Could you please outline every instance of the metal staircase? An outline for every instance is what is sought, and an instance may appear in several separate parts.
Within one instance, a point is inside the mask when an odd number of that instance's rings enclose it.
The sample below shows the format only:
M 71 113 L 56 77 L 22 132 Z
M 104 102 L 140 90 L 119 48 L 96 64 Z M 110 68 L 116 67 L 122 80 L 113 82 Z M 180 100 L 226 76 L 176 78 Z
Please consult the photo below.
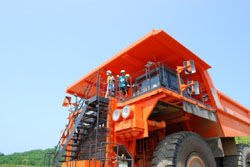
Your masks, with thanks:
M 50 167 L 51 163 L 55 167 L 60 167 L 64 162 L 84 160 L 88 160 L 89 166 L 93 167 L 112 166 L 112 164 L 118 162 L 120 156 L 126 155 L 130 157 L 131 163 L 133 167 L 133 158 L 122 144 L 112 143 L 111 134 L 111 109 L 113 102 L 114 98 L 104 98 L 106 85 L 106 81 L 100 77 L 99 70 L 89 81 L 90 84 L 85 88 L 82 96 L 78 101 L 76 98 L 76 103 L 75 108 L 71 110 L 72 117 L 71 118 L 63 133 L 64 134 L 60 139 L 56 147 L 54 152 L 44 156 L 44 163 L 48 162 L 47 166 Z M 67 166 L 72 166 L 72 164 L 68 162 Z M 45 160 L 47 156 L 48 161 Z M 52 163 L 49 161 L 52 160 Z
M 72 149 L 66 150 L 66 149 L 68 146 L 71 140 L 77 140 L 77 138 L 75 137 L 77 133 L 76 132 L 77 128 L 79 128 L 79 126 L 78 126 L 80 122 L 81 121 L 83 116 L 85 115 L 87 107 L 88 107 L 88 101 L 86 101 L 88 100 L 84 101 L 84 105 L 83 105 L 81 113 L 79 115 L 76 120 L 72 130 L 71 131 L 71 132 L 67 138 L 66 143 L 64 145 L 59 151 L 55 159 L 54 166 L 54 167 L 58 167 L 57 166 L 60 160 L 60 162 L 62 162 L 61 159 L 63 157 L 68 157 L 73 158 L 75 153 L 76 153 L 76 150 Z M 64 155 L 65 151 L 67 152 L 71 152 L 71 154 L 69 155 Z M 86 127 L 88 127 L 87 125 Z
M 105 93 L 104 90 L 106 82 L 102 80 L 98 71 L 98 73 L 91 78 L 89 83 L 94 84 L 88 85 L 85 89 L 82 97 L 77 103 L 77 105 L 72 113 L 75 114 L 74 118 L 74 123 L 73 127 L 69 127 L 69 124 L 65 127 L 69 134 L 68 134 L 63 146 L 62 147 L 62 142 L 63 138 L 61 137 L 55 150 L 53 154 L 53 166 L 57 167 L 61 166 L 63 162 L 78 160 L 87 160 L 91 163 L 95 164 L 90 166 L 97 166 L 97 161 L 103 165 L 111 163 L 110 156 L 110 152 L 111 148 L 109 143 L 110 143 L 111 132 L 110 128 L 111 120 L 110 106 L 109 105 L 110 99 L 103 97 Z M 95 87 L 96 95 L 89 98 L 88 95 L 93 87 Z M 92 80 L 97 82 L 92 82 Z M 106 155 L 109 154 L 109 156 Z
M 100 162 L 104 163 L 107 161 L 106 154 L 111 152 L 110 151 L 110 146 L 106 144 L 105 145 L 102 143 L 107 143 L 107 141 L 110 141 L 111 135 L 111 131 L 109 126 L 111 120 L 107 118 L 109 117 L 110 119 L 110 108 L 107 102 L 110 102 L 110 100 L 106 99 L 107 101 L 106 101 L 101 97 L 99 97 L 99 99 L 93 103 L 92 102 L 89 106 L 93 112 L 96 112 L 96 123 L 94 129 L 93 129 L 89 132 L 88 139 L 82 142 L 81 144 L 80 159 L 83 160 L 88 160 L 90 164 L 93 160 L 96 167 L 96 161 L 100 161 Z

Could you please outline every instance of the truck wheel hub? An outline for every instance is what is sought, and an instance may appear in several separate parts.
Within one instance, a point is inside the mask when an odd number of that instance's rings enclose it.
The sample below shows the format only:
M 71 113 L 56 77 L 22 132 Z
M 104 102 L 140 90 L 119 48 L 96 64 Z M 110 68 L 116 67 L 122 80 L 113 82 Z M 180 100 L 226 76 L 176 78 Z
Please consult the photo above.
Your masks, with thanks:
M 187 160 L 186 167 L 206 167 L 203 161 L 199 156 L 195 155 L 191 155 Z

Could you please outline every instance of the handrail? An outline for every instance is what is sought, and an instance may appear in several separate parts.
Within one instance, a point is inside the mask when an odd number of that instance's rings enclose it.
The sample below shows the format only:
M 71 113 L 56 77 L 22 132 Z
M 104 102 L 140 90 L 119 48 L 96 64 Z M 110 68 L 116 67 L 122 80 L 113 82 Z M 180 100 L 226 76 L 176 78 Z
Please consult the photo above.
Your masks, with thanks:
M 99 83 L 97 82 L 103 83 L 101 82 L 100 82 L 102 79 L 101 80 L 101 77 L 99 82 L 98 79 L 98 76 L 100 76 L 99 71 L 106 71 L 101 69 L 99 70 L 98 70 L 96 74 L 92 76 L 88 82 L 91 83 L 94 78 L 97 78 L 97 81 L 91 84 L 88 84 L 86 88 L 85 88 L 82 96 L 78 103 L 80 104 L 81 102 L 81 106 L 76 108 L 77 109 L 74 111 L 80 110 L 78 109 L 82 107 L 82 100 L 87 99 L 89 94 L 91 91 L 94 85 L 96 85 Z M 101 85 L 99 86 L 104 85 L 106 84 L 99 84 Z M 97 94 L 99 95 L 98 92 Z
M 97 95 L 99 95 L 100 91 L 101 91 L 99 87 L 100 85 L 101 87 L 102 80 L 103 79 L 99 78 L 99 70 L 98 73 L 91 77 L 92 78 L 88 81 L 91 83 L 94 78 L 97 77 L 97 81 L 91 84 L 87 84 L 89 85 L 84 89 L 83 94 L 80 100 L 77 102 L 78 104 L 75 108 L 73 112 L 79 111 L 85 105 L 84 109 L 77 117 L 77 119 L 75 123 L 73 124 L 78 125 L 80 121 L 80 119 L 84 114 L 86 110 L 88 105 L 85 104 L 88 97 L 89 93 L 92 89 L 94 85 L 97 85 Z M 54 155 L 53 159 L 54 165 L 55 167 L 57 165 L 64 151 L 61 150 L 65 150 L 68 144 L 71 139 L 73 134 L 72 132 L 74 132 L 76 128 L 76 126 L 73 126 L 73 130 L 71 130 L 70 134 L 67 138 L 67 140 L 62 149 L 60 148 L 62 147 L 61 144 L 63 138 L 63 134 L 64 134 L 66 130 L 69 130 L 69 126 L 70 122 L 66 125 L 66 127 L 63 132 L 62 136 L 61 136 L 59 141 L 56 147 L 53 155 Z M 59 155 L 58 153 L 59 151 Z
M 80 107 L 81 108 L 83 104 L 82 101 L 85 99 L 87 99 L 89 91 L 88 91 L 90 84 L 88 84 L 86 88 L 85 88 L 82 96 L 78 103 L 80 104 L 81 102 L 81 106 L 79 107 L 79 106 L 75 108 L 75 111 L 79 110 Z M 92 76 L 89 82 L 91 83 L 91 81 L 96 77 L 96 73 L 94 76 Z M 92 89 L 92 85 L 94 84 L 91 84 L 90 91 Z
M 63 139 L 63 135 L 65 132 L 67 128 L 68 130 L 68 127 L 70 123 L 69 121 L 68 123 L 64 129 L 62 134 L 57 145 L 56 146 L 54 151 L 50 153 L 46 153 L 48 154 L 52 154 L 53 155 L 53 159 L 52 160 L 54 161 L 52 161 L 54 164 L 55 158 L 57 155 L 61 147 L 62 137 Z M 50 165 L 50 163 L 51 159 L 50 157 L 48 164 L 49 167 Z M 45 156 L 46 158 L 46 155 Z
M 88 101 L 85 101 L 83 108 L 83 110 L 80 115 L 79 115 L 71 132 L 67 139 L 67 140 L 62 149 L 57 156 L 57 157 L 54 163 L 54 167 L 56 167 L 58 165 L 59 161 L 63 154 L 66 149 L 66 148 L 68 145 L 70 141 L 73 136 L 74 133 L 76 129 L 78 124 L 79 124 L 81 120 L 83 115 L 84 115 L 86 110 L 88 106 Z
M 61 149 L 61 145 L 63 137 L 63 135 L 67 129 L 68 131 L 69 129 L 70 120 L 67 125 L 66 126 L 66 127 L 63 132 L 57 145 L 54 152 L 53 161 L 55 164 L 55 158 L 57 157 L 58 153 Z M 83 103 L 86 98 L 85 99 L 82 97 L 79 101 L 78 103 L 82 105 L 80 107 L 78 104 L 77 108 L 76 106 L 74 112 L 77 111 L 82 108 L 83 104 Z M 84 89 L 84 93 L 83 95 L 84 97 L 84 95 L 87 91 L 89 89 L 89 85 Z M 95 76 L 94 75 L 91 79 L 91 81 L 92 81 Z M 85 97 L 87 97 L 86 94 Z

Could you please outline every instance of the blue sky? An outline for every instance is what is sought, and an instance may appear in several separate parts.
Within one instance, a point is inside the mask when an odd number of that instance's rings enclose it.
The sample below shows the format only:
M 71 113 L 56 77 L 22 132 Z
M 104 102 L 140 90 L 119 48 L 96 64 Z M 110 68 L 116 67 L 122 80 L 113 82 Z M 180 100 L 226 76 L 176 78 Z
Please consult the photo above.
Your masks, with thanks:
M 0 94 L 0 152 L 7 154 L 25 151 L 32 149 L 48 148 L 56 145 L 58 141 L 60 132 L 66 123 L 67 111 L 61 107 L 66 88 L 94 68 L 153 29 L 163 29 L 172 36 L 187 47 L 213 67 L 209 71 L 217 88 L 237 101 L 249 108 L 250 104 L 250 93 L 249 89 L 250 81 L 250 1 L 244 0 L 236 1 L 230 0 L 212 1 L 184 0 L 176 1 L 164 0 L 154 1 L 146 0 L 108 1 L 60 0 L 9 0 L 0 2 Z

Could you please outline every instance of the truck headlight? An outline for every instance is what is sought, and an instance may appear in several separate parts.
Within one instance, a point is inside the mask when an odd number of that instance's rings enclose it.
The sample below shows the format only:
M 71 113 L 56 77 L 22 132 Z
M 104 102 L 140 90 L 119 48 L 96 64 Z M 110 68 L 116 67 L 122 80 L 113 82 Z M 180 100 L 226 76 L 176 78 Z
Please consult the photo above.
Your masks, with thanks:
M 132 115 L 131 111 L 130 106 L 126 105 L 128 106 L 123 107 L 122 112 L 122 116 L 124 119 L 128 118 Z
M 112 117 L 113 121 L 118 121 L 120 118 L 120 111 L 121 110 L 117 109 L 113 112 Z

